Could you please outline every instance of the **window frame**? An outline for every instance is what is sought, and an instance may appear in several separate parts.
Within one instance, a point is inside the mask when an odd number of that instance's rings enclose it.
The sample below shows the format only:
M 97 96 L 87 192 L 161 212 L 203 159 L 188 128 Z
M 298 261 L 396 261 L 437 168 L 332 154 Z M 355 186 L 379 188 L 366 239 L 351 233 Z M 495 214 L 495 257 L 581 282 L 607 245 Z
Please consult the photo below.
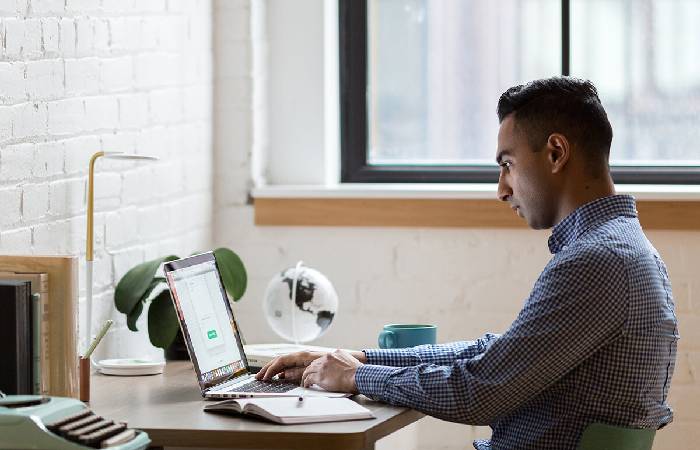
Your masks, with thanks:
M 498 166 L 488 167 L 473 165 L 441 165 L 437 166 L 417 165 L 370 165 L 367 160 L 368 125 L 367 118 L 367 0 L 339 0 L 339 45 L 341 182 L 346 183 L 497 183 L 499 171 Z M 624 184 L 700 184 L 700 167 L 678 166 L 611 166 L 611 172 L 614 182 Z M 570 0 L 561 0 L 562 22 L 562 75 L 570 75 Z

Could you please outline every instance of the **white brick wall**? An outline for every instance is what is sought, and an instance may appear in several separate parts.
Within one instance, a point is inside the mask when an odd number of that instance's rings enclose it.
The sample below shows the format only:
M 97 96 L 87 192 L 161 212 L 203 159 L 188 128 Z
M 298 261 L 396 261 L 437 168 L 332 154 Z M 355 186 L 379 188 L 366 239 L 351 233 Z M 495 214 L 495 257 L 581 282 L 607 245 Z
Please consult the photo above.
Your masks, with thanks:
M 115 312 L 112 303 L 113 288 L 117 280 L 136 263 L 168 253 L 185 254 L 210 247 L 211 236 L 212 92 L 211 1 L 119 0 L 13 0 L 0 2 L 0 254 L 73 254 L 81 256 L 80 290 L 81 296 L 80 312 L 84 314 L 85 189 L 89 157 L 98 150 L 154 154 L 163 159 L 150 164 L 101 160 L 97 164 L 95 202 L 94 324 L 110 317 L 117 320 L 101 353 L 113 356 L 159 355 L 143 333 L 134 335 L 126 329 L 124 316 Z M 182 183 L 193 178 L 189 170 L 197 170 L 197 182 Z M 184 70 L 196 60 L 198 68 Z M 82 344 L 87 333 L 81 329 Z
M 239 252 L 249 271 L 249 287 L 244 299 L 235 306 L 243 332 L 250 343 L 279 340 L 263 319 L 261 302 L 269 277 L 300 259 L 323 272 L 332 280 L 340 296 L 339 313 L 328 333 L 318 340 L 319 345 L 356 348 L 376 346 L 376 337 L 383 324 L 393 322 L 428 322 L 438 324 L 440 342 L 474 338 L 487 331 L 501 332 L 512 322 L 536 278 L 550 256 L 547 249 L 548 232 L 485 230 L 289 227 L 254 227 L 252 206 L 247 204 L 247 189 L 254 171 L 253 157 L 263 157 L 268 138 L 264 133 L 269 114 L 265 101 L 259 101 L 266 88 L 265 57 L 269 43 L 264 32 L 265 12 L 275 2 L 219 0 L 215 2 L 215 24 L 238 24 L 232 29 L 215 28 L 215 192 L 214 237 L 216 244 L 227 245 Z M 700 263 L 700 232 L 655 231 L 647 233 L 669 266 L 677 304 L 681 338 L 677 366 L 669 400 L 675 411 L 675 421 L 657 434 L 654 450 L 689 448 L 700 439 L 700 285 L 696 271 Z M 425 418 L 417 424 L 380 442 L 377 448 L 471 449 L 471 439 L 490 435 L 489 428 L 466 426 Z M 312 3 L 319 7 L 323 0 L 306 0 L 305 7 Z

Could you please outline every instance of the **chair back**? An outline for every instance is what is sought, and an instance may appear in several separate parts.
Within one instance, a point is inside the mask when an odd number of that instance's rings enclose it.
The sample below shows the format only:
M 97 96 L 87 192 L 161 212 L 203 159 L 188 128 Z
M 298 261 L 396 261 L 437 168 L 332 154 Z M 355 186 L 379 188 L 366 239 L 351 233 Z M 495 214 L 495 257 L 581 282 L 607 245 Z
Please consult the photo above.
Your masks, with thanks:
M 640 429 L 626 428 L 597 423 L 593 423 L 586 427 L 583 434 L 577 449 L 580 450 L 651 450 L 656 431 L 653 429 Z

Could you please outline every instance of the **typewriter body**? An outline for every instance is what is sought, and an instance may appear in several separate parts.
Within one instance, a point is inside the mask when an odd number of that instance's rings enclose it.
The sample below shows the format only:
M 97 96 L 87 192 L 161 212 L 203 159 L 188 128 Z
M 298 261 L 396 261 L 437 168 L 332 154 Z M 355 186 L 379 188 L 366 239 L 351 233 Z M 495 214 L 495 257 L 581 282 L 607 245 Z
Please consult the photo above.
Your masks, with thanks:
M 0 449 L 22 450 L 26 449 L 41 450 L 45 449 L 58 450 L 83 450 L 93 448 L 108 448 L 112 450 L 145 450 L 151 442 L 147 434 L 141 431 L 127 428 L 126 424 L 104 418 L 94 413 L 84 403 L 71 398 L 36 396 L 7 396 L 0 398 Z

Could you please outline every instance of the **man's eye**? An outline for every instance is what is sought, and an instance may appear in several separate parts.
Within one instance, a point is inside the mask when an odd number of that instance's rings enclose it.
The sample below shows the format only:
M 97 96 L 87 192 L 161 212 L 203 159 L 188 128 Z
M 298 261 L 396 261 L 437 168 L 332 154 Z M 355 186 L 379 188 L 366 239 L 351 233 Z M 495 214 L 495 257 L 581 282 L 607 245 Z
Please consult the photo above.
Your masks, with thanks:
M 509 169 L 511 167 L 512 163 L 508 161 L 504 161 L 500 163 L 500 167 L 507 169 Z

